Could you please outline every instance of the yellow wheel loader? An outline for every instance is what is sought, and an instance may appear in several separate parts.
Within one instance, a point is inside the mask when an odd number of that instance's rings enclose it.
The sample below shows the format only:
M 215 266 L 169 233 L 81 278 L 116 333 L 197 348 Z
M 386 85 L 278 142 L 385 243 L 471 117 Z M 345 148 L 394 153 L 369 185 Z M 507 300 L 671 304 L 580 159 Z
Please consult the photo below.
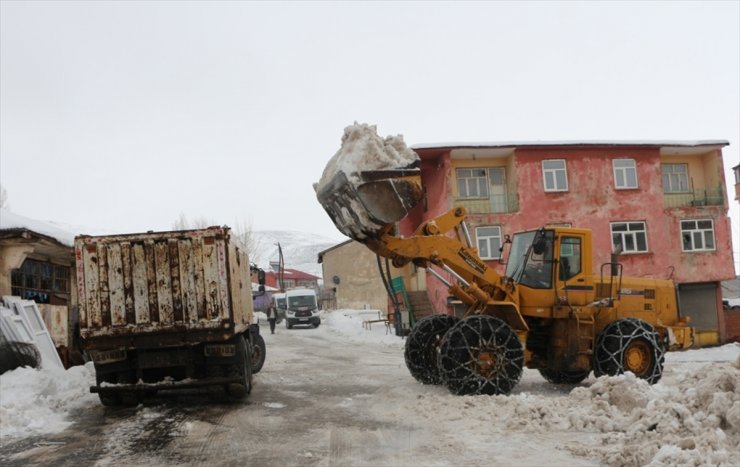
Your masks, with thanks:
M 329 163 L 316 189 L 318 200 L 341 232 L 400 267 L 412 263 L 425 269 L 448 287 L 449 293 L 467 306 L 462 320 L 442 313 L 419 320 L 407 338 L 404 357 L 411 374 L 423 384 L 445 384 L 453 394 L 508 394 L 519 381 L 524 367 L 537 369 L 547 381 L 558 384 L 577 384 L 593 372 L 597 376 L 631 372 L 653 384 L 661 378 L 665 351 L 691 347 L 695 332 L 679 314 L 673 281 L 626 277 L 616 259 L 601 265 L 592 264 L 592 233 L 588 229 L 548 227 L 516 233 L 511 237 L 507 264 L 503 276 L 479 258 L 466 226 L 464 208 L 455 208 L 418 226 L 413 235 L 403 238 L 395 234 L 395 223 L 407 216 L 410 210 L 421 201 L 423 193 L 417 155 L 396 140 L 382 140 L 374 134 L 375 127 L 356 125 L 346 128 L 342 148 Z M 382 158 L 385 147 L 393 154 Z

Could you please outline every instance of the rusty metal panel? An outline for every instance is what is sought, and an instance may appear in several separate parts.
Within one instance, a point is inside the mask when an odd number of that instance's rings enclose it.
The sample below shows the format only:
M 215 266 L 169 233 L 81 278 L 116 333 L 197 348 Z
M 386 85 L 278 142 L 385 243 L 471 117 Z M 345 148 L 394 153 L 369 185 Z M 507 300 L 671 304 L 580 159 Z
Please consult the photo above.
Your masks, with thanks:
M 144 244 L 138 243 L 132 246 L 133 265 L 131 275 L 133 289 L 134 315 L 134 321 L 139 324 L 146 324 L 150 322 L 149 305 L 148 300 L 149 296 L 147 276 L 147 264 L 144 255 Z
M 247 311 L 251 318 L 251 288 L 249 284 L 248 259 L 237 257 L 239 250 L 230 246 L 228 230 L 223 228 L 211 228 L 200 230 L 105 236 L 81 236 L 76 239 L 76 249 L 80 319 L 83 337 L 116 337 L 157 334 L 173 336 L 184 331 L 206 331 L 205 337 L 243 330 Z
M 111 244 L 107 250 L 108 277 L 111 324 L 115 326 L 125 325 L 125 302 L 124 291 L 123 268 L 121 256 L 121 244 Z

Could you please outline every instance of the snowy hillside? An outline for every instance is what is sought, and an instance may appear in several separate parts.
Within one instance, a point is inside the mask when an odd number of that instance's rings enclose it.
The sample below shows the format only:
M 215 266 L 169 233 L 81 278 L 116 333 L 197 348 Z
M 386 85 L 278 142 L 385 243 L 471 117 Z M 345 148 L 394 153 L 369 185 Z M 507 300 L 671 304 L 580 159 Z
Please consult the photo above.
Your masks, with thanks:
M 336 240 L 318 235 L 295 231 L 282 231 L 267 230 L 263 231 L 253 231 L 256 252 L 251 260 L 268 271 L 270 261 L 279 261 L 278 244 L 279 243 L 283 253 L 285 267 L 295 269 L 321 277 L 321 266 L 318 262 L 318 253 L 346 240 Z

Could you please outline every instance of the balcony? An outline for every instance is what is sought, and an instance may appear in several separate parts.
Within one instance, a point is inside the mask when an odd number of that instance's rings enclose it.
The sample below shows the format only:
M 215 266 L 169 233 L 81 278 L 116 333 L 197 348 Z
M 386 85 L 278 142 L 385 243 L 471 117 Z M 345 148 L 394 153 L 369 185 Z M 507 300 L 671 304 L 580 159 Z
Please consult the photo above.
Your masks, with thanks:
M 677 193 L 664 193 L 664 206 L 668 208 L 690 207 L 699 206 L 720 206 L 724 204 L 724 193 L 721 187 L 716 188 L 698 189 L 692 191 Z
M 507 193 L 505 194 L 492 195 L 486 198 L 454 198 L 453 203 L 454 207 L 464 207 L 469 214 L 480 214 L 503 213 L 517 212 L 519 208 L 518 203 L 518 198 L 516 193 Z

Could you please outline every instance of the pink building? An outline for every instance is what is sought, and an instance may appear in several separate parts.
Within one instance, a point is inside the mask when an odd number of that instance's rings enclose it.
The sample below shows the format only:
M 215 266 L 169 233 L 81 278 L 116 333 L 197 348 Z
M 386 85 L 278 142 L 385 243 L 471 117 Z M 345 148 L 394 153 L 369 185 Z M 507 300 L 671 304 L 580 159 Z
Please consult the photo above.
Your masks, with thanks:
M 677 283 L 682 313 L 691 316 L 693 325 L 702 330 L 718 330 L 724 339 L 720 281 L 735 278 L 722 154 L 726 141 L 610 141 L 606 142 L 561 142 L 458 144 L 424 144 L 412 146 L 421 158 L 422 180 L 426 190 L 424 202 L 401 225 L 401 234 L 408 234 L 422 221 L 439 215 L 456 206 L 464 206 L 468 213 L 467 225 L 482 258 L 503 273 L 499 249 L 506 236 L 518 231 L 556 224 L 592 229 L 593 235 L 595 272 L 621 246 L 620 262 L 624 265 L 624 275 L 673 279 Z M 429 278 L 421 271 L 410 271 L 405 279 L 410 290 L 427 290 L 435 312 L 448 310 L 446 287 L 434 278 Z

